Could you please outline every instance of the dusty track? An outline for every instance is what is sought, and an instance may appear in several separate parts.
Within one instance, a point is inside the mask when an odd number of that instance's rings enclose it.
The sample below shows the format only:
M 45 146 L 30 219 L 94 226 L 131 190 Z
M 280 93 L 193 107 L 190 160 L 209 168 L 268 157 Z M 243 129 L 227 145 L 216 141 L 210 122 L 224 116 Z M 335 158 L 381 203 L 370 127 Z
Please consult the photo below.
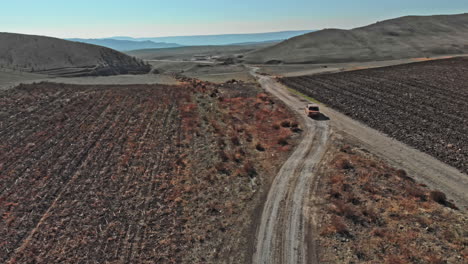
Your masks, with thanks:
M 302 141 L 291 156 L 285 163 L 276 177 L 269 192 L 262 214 L 257 236 L 256 249 L 253 259 L 253 263 L 317 263 L 316 252 L 315 248 L 307 248 L 306 238 L 309 220 L 306 210 L 310 195 L 316 176 L 314 172 L 325 151 L 330 132 L 327 121 L 315 121 L 303 115 L 301 106 L 304 104 L 301 99 L 291 94 L 281 85 L 271 78 L 255 74 L 255 68 L 251 73 L 263 87 L 267 91 L 280 99 L 287 105 L 298 113 L 302 120 L 304 131 Z

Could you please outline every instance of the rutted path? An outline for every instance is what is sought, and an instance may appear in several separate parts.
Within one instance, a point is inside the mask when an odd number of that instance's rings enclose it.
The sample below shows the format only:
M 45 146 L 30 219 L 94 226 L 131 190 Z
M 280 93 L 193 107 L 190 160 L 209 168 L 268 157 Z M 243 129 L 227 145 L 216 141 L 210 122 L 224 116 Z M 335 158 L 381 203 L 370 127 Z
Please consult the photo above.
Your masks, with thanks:
M 256 74 L 253 68 L 252 74 L 266 91 L 276 96 L 292 109 L 298 113 L 302 120 L 304 131 L 302 140 L 291 156 L 285 163 L 274 180 L 266 200 L 257 234 L 256 249 L 252 262 L 256 264 L 265 263 L 269 264 L 280 263 L 317 263 L 317 252 L 315 248 L 307 248 L 306 238 L 309 220 L 309 215 L 306 210 L 316 176 L 314 171 L 325 153 L 330 132 L 328 121 L 316 121 L 306 117 L 303 112 L 304 101 L 291 94 L 273 79 L 269 77 Z

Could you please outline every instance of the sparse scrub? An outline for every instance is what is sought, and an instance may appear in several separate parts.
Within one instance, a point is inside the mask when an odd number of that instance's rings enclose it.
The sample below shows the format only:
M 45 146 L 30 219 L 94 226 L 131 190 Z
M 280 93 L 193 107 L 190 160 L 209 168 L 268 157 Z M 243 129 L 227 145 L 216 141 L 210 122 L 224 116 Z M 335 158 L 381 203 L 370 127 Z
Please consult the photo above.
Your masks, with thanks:
M 350 145 L 337 144 L 324 165 L 324 171 L 322 177 L 323 195 L 325 206 L 321 209 L 320 230 L 321 259 L 333 263 L 363 262 L 370 263 L 463 263 L 468 260 L 468 254 L 463 251 L 464 243 L 456 234 L 463 234 L 468 227 L 468 221 L 464 213 L 445 208 L 454 206 L 443 193 L 431 190 L 415 182 L 405 171 L 393 169 L 378 159 Z M 352 243 L 345 242 L 352 239 Z

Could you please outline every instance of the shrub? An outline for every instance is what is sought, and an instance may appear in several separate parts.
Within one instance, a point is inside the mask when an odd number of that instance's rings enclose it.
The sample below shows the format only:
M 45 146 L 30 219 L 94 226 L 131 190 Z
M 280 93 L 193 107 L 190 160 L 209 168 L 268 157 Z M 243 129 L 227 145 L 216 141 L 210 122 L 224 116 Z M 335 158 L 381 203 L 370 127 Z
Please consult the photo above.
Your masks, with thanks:
M 260 151 L 261 152 L 265 151 L 265 148 L 259 143 L 257 144 L 256 145 L 256 150 Z
M 331 221 L 331 225 L 333 229 L 336 233 L 348 236 L 350 235 L 349 231 L 347 226 L 341 217 L 337 216 L 332 216 Z
M 345 170 L 349 170 L 354 169 L 354 168 L 350 161 L 349 160 L 345 158 L 341 158 L 335 162 L 335 167 L 339 169 Z
M 292 130 L 291 131 L 295 133 L 300 133 L 302 130 L 298 127 L 294 127 L 290 129 Z
M 440 204 L 445 205 L 447 203 L 447 199 L 445 194 L 443 192 L 437 191 L 432 191 L 430 194 L 430 198 L 434 201 Z
M 238 136 L 235 136 L 231 137 L 231 142 L 236 146 L 240 146 L 241 144 L 239 139 Z
M 243 167 L 243 171 L 251 178 L 253 178 L 257 176 L 257 172 L 255 168 L 252 164 L 251 162 L 247 162 Z
M 407 176 L 407 172 L 404 170 L 400 169 L 396 171 L 397 176 L 398 176 L 402 178 L 406 178 Z
M 218 172 L 224 174 L 229 175 L 230 173 L 230 172 L 226 166 L 222 163 L 218 163 L 215 167 Z
M 287 137 L 282 137 L 278 140 L 278 144 L 282 145 L 280 146 L 285 146 L 289 144 L 287 140 Z
M 443 192 L 437 191 L 432 191 L 430 194 L 430 198 L 434 201 L 442 205 L 450 208 L 455 210 L 459 210 L 459 209 L 456 205 L 449 201 L 448 201 L 446 196 Z
M 283 121 L 281 122 L 281 126 L 287 128 L 291 127 L 291 122 L 288 120 Z
M 336 185 L 332 186 L 332 187 L 330 191 L 330 197 L 337 199 L 341 198 L 342 196 L 341 192 L 341 188 L 339 186 Z
M 374 236 L 380 237 L 383 238 L 387 236 L 388 232 L 386 229 L 382 228 L 376 228 L 370 233 Z

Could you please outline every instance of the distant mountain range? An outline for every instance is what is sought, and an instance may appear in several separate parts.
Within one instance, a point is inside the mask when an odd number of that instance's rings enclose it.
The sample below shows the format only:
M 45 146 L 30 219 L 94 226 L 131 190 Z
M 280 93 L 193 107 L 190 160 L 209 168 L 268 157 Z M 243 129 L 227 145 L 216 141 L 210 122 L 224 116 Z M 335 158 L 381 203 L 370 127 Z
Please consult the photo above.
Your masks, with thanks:
M 160 42 L 156 42 L 148 40 L 144 41 L 130 40 L 121 40 L 108 38 L 104 39 L 87 39 L 74 38 L 66 40 L 72 41 L 79 42 L 107 47 L 115 50 L 122 51 L 127 51 L 145 49 L 150 49 L 169 48 L 180 47 L 181 45 L 173 43 Z
M 468 53 L 468 14 L 460 14 L 458 15 L 416 16 L 407 16 L 380 22 L 367 26 L 350 30 L 332 29 L 326 29 L 291 38 L 278 44 L 251 52 L 244 57 L 248 63 L 328 63 L 362 61 L 387 60 Z
M 168 43 L 176 43 L 183 46 L 194 46 L 217 45 L 226 45 L 246 43 L 251 44 L 261 42 L 267 42 L 280 41 L 315 31 L 313 30 L 302 30 L 300 31 L 287 31 L 264 33 L 240 34 L 209 35 L 189 36 L 158 37 L 138 38 L 134 38 L 122 36 L 111 37 L 110 39 L 118 40 L 137 41 L 148 41 Z

